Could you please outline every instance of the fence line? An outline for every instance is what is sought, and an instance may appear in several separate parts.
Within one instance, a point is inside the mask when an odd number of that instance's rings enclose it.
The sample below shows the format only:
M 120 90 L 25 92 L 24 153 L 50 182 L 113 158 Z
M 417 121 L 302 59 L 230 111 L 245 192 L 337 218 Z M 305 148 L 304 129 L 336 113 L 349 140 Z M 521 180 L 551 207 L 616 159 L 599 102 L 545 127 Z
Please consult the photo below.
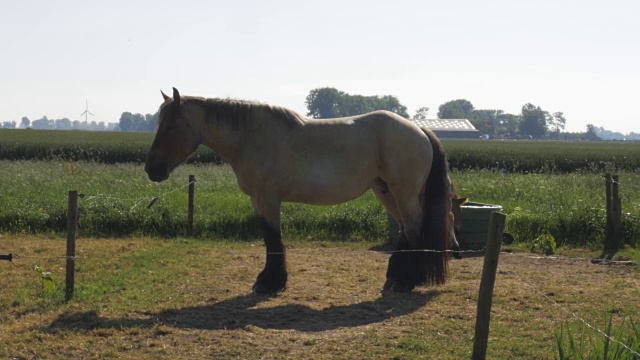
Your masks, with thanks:
M 83 199 L 86 202 L 92 201 L 100 198 L 117 200 L 125 202 L 135 202 L 131 210 L 137 207 L 138 205 L 147 201 L 150 201 L 148 208 L 149 208 L 156 202 L 163 197 L 180 190 L 186 187 L 190 187 L 196 182 L 195 178 L 190 178 L 188 183 L 167 191 L 159 195 L 152 196 L 150 200 L 149 196 L 145 196 L 137 198 L 123 198 L 107 195 L 109 194 L 100 194 L 92 195 L 88 196 L 87 194 L 79 194 L 78 197 Z
M 604 336 L 609 340 L 618 344 L 622 346 L 629 352 L 635 355 L 640 357 L 640 353 L 637 352 L 630 347 L 606 334 L 606 333 L 596 327 L 592 325 L 572 311 L 561 305 L 556 301 L 532 285 L 523 280 L 515 272 L 511 271 L 507 274 L 511 275 L 524 285 L 553 304 L 555 306 L 567 313 L 584 324 L 588 327 Z
M 626 216 L 628 218 L 636 220 L 640 220 L 640 216 L 637 216 L 627 212 L 628 213 L 622 213 L 622 215 Z
M 109 258 L 113 259 L 116 258 L 120 259 L 125 257 L 109 256 L 83 256 L 85 255 L 75 256 L 24 256 L 17 254 L 12 254 L 12 260 L 29 259 L 54 260 L 65 259 L 100 259 Z M 367 250 L 370 252 L 380 254 L 390 254 L 404 252 L 419 252 L 442 253 L 466 253 L 483 254 L 485 250 L 484 248 L 480 250 L 436 250 L 424 249 L 408 250 Z M 268 255 L 280 255 L 285 254 L 284 252 L 267 252 Z M 296 249 L 289 249 L 286 253 L 295 253 Z M 341 250 L 334 250 L 328 249 L 335 252 L 345 252 Z

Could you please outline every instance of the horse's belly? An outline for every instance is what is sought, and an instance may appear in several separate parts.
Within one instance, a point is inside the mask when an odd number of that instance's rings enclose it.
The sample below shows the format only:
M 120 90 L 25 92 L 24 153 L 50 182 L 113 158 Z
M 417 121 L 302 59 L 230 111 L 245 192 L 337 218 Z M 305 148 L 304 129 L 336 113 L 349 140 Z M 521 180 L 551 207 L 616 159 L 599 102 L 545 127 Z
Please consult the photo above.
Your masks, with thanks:
M 304 190 L 292 192 L 283 197 L 282 200 L 286 202 L 294 202 L 317 205 L 332 205 L 346 202 L 354 199 L 358 197 L 368 190 L 368 188 L 361 188 L 346 192 L 344 191 L 335 191 L 322 186 L 311 186 Z
M 286 196 L 284 196 L 282 200 L 286 202 L 294 202 L 318 205 L 332 205 L 342 203 L 356 198 L 363 194 L 368 188 L 354 190 L 346 192 L 344 191 L 334 191 L 325 187 L 317 186 L 311 186 L 305 191 L 299 191 L 291 193 Z
M 282 191 L 282 200 L 289 202 L 297 202 L 310 204 L 327 205 L 342 203 L 356 198 L 364 193 L 370 188 L 376 175 L 351 173 L 338 175 L 328 171 L 315 173 L 310 171 L 296 181 L 292 182 L 288 182 L 288 186 Z

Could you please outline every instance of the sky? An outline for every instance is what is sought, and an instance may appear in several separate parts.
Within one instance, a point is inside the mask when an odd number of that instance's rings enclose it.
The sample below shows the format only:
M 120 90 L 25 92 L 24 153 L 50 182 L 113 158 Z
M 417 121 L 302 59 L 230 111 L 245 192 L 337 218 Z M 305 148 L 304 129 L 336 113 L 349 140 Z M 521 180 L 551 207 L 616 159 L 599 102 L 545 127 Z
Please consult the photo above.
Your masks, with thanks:
M 563 112 L 567 120 L 566 131 L 585 131 L 587 123 L 624 133 L 640 132 L 640 113 L 635 109 L 640 90 L 640 0 L 594 1 L 590 0 L 486 1 L 377 0 L 357 1 L 342 0 L 196 1 L 29 1 L 9 1 L 0 12 L 0 122 L 17 121 L 26 115 L 31 121 L 42 117 L 80 119 L 87 100 L 95 122 L 117 123 L 122 112 L 155 113 L 162 100 L 160 89 L 169 94 L 174 86 L 184 95 L 237 98 L 284 106 L 306 115 L 305 98 L 313 88 L 333 87 L 351 94 L 396 96 L 411 114 L 424 105 L 430 108 L 429 118 L 437 117 L 438 106 L 453 99 L 468 99 L 476 109 L 500 109 L 516 115 L 527 102 L 552 113 Z

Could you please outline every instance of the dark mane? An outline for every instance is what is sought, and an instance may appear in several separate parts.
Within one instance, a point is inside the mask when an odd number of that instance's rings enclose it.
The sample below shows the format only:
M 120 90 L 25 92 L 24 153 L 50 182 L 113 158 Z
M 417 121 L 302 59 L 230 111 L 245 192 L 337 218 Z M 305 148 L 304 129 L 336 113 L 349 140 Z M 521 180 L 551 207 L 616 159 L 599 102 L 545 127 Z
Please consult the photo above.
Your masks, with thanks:
M 207 121 L 225 122 L 232 129 L 236 131 L 243 129 L 255 121 L 261 121 L 265 119 L 272 119 L 287 128 L 293 128 L 301 126 L 305 123 L 304 117 L 292 110 L 283 107 L 270 105 L 249 101 L 230 99 L 208 98 L 184 96 L 181 103 L 185 105 L 194 104 L 205 107 L 206 117 Z

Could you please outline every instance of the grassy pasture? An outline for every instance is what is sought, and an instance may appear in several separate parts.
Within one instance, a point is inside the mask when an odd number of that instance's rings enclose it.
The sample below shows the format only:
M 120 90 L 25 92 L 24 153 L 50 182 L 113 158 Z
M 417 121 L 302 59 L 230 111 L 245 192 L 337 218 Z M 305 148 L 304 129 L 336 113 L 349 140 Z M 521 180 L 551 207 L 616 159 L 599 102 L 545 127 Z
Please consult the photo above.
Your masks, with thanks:
M 0 232 L 62 235 L 66 228 L 67 191 L 76 189 L 85 196 L 79 200 L 79 229 L 81 236 L 109 237 L 134 235 L 172 237 L 186 234 L 187 175 L 194 174 L 197 180 L 195 202 L 194 236 L 203 238 L 252 239 L 259 236 L 248 198 L 238 190 L 233 173 L 228 166 L 186 165 L 178 168 L 169 180 L 160 184 L 149 182 L 140 164 L 118 164 L 110 165 L 87 162 L 0 161 Z M 598 173 L 548 174 L 512 174 L 496 171 L 478 171 L 454 171 L 452 175 L 461 196 L 467 196 L 473 201 L 502 205 L 508 216 L 506 230 L 514 235 L 517 241 L 528 242 L 549 231 L 560 245 L 600 245 L 604 238 L 604 181 Z M 370 240 L 382 243 L 387 237 L 387 221 L 384 209 L 370 192 L 360 198 L 337 206 L 313 206 L 287 203 L 283 207 L 283 230 L 286 236 L 338 240 Z M 640 178 L 635 172 L 621 172 L 621 193 L 624 212 L 640 215 Z M 631 217 L 624 217 L 624 240 L 626 244 L 636 246 L 640 236 L 640 221 Z M 161 196 L 151 208 L 146 208 L 154 196 Z
M 264 262 L 264 251 L 247 197 L 239 192 L 230 168 L 197 162 L 179 167 L 166 183 L 150 183 L 141 165 L 153 134 L 61 132 L 13 130 L 24 137 L 37 133 L 37 139 L 17 138 L 1 129 L 0 136 L 0 195 L 0 253 L 12 252 L 23 257 L 0 265 L 4 278 L 0 295 L 0 358 L 216 358 L 341 359 L 379 358 L 418 359 L 429 358 L 450 359 L 469 358 L 482 257 L 452 261 L 448 285 L 421 289 L 412 294 L 380 296 L 388 256 L 367 251 L 387 239 L 387 225 L 385 212 L 370 192 L 350 203 L 326 207 L 286 204 L 283 209 L 283 229 L 290 256 L 290 288 L 275 297 L 255 297 L 248 292 Z M 525 244 L 548 230 L 560 244 L 601 247 L 604 224 L 604 170 L 628 169 L 620 172 L 623 210 L 640 217 L 640 177 L 637 168 L 624 166 L 626 157 L 638 156 L 638 144 L 444 141 L 452 160 L 452 176 L 460 194 L 476 201 L 502 205 L 507 216 L 507 231 Z M 489 359 L 552 359 L 555 341 L 554 329 L 577 320 L 548 299 L 602 328 L 605 315 L 612 316 L 616 325 L 627 314 L 639 320 L 640 274 L 635 267 L 598 266 L 587 261 L 595 252 L 567 246 L 560 250 L 573 258 L 540 257 L 526 253 L 501 255 L 493 307 Z M 63 260 L 46 258 L 64 255 L 67 193 L 74 189 L 85 195 L 79 201 L 79 233 L 75 300 L 63 304 Z M 186 184 L 189 173 L 196 175 L 195 238 L 186 239 Z M 640 221 L 625 216 L 624 255 L 639 261 Z M 551 149 L 543 158 L 555 159 L 585 156 L 590 159 L 582 168 L 569 171 L 559 166 L 560 161 L 525 162 Z M 4 157 L 8 148 L 18 149 L 31 141 L 43 156 Z M 56 289 L 47 291 L 33 265 L 52 271 Z M 457 166 L 456 157 L 474 165 Z M 152 207 L 146 208 L 153 196 L 161 196 Z M 95 142 L 96 136 L 105 136 L 102 145 Z M 122 149 L 122 158 L 112 155 Z
M 78 238 L 75 298 L 67 304 L 63 302 L 64 260 L 43 258 L 64 255 L 65 243 L 61 238 L 4 236 L 0 243 L 23 257 L 11 263 L 0 262 L 3 284 L 0 294 L 0 358 L 38 359 L 61 358 L 82 358 L 191 359 L 195 358 L 292 359 L 469 359 L 472 346 L 482 256 L 451 261 L 448 284 L 437 287 L 420 287 L 414 293 L 381 295 L 388 255 L 369 251 L 370 242 L 312 242 L 295 239 L 288 241 L 290 279 L 287 290 L 276 296 L 254 296 L 249 291 L 264 262 L 264 248 L 260 241 L 241 242 L 211 241 L 179 238 L 168 240 L 142 238 L 110 239 Z M 501 254 L 493 301 L 488 359 L 553 359 L 555 341 L 554 330 L 565 324 L 577 324 L 572 312 L 601 329 L 605 316 L 611 316 L 615 326 L 626 316 L 640 319 L 640 274 L 633 267 L 593 265 L 587 259 L 595 253 L 573 252 L 574 257 L 542 257 L 525 253 Z M 51 272 L 57 289 L 47 292 L 33 267 L 34 263 Z

